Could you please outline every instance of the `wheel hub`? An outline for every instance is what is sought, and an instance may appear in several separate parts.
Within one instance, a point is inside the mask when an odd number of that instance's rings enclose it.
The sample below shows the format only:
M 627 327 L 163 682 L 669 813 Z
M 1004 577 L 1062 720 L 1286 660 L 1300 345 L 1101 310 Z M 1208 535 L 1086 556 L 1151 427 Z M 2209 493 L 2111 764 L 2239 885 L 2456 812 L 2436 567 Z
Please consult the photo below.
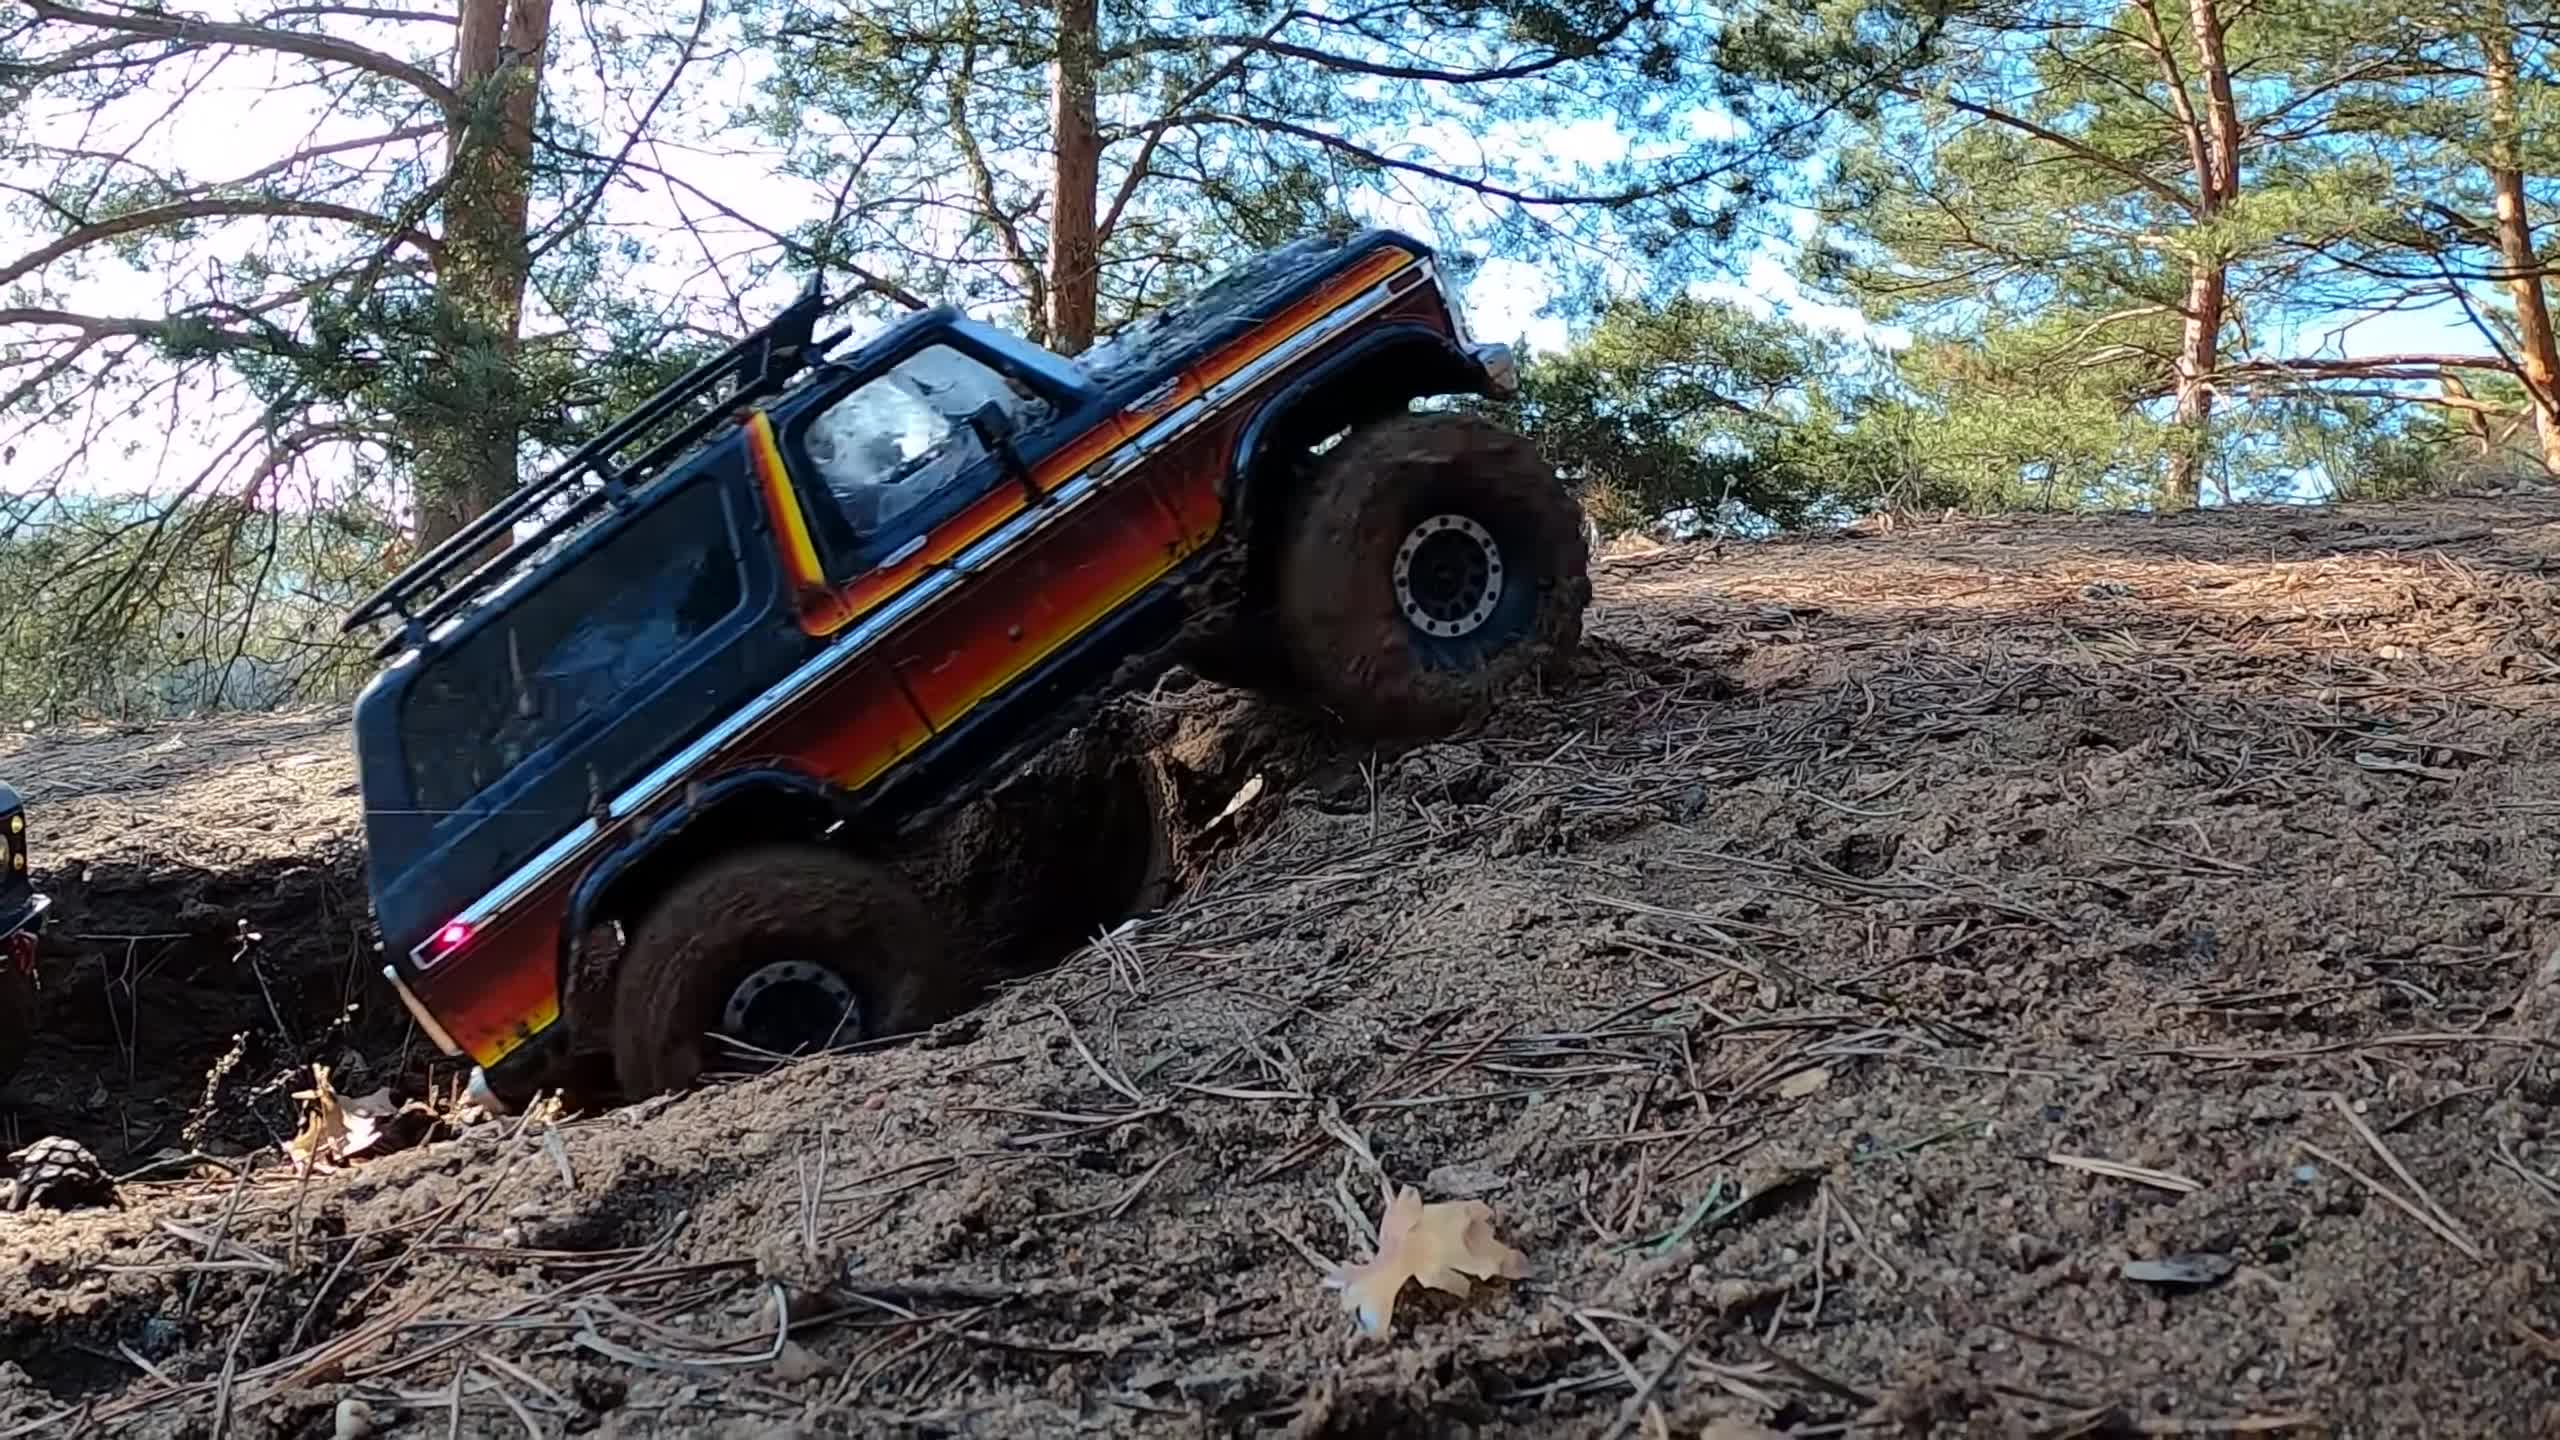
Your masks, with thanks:
M 1505 576 L 1500 546 L 1483 526 L 1463 515 L 1444 513 L 1426 518 L 1406 534 L 1396 553 L 1392 575 L 1397 604 L 1407 621 L 1424 634 L 1440 638 L 1460 638 L 1480 628 L 1493 616 L 1503 592 Z
M 861 1020 L 859 1001 L 848 983 L 829 969 L 806 961 L 787 960 L 767 964 L 745 976 L 730 992 L 723 1010 L 721 1032 L 758 1049 L 784 1055 L 821 1049 L 845 1036 L 860 1034 Z

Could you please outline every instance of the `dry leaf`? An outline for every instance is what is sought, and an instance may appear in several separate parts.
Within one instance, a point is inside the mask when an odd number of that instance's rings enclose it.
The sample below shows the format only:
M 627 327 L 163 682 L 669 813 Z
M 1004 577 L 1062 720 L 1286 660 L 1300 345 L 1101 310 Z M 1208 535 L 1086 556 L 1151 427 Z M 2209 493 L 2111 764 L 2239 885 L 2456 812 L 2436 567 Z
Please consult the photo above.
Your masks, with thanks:
M 287 1143 L 287 1150 L 299 1167 L 306 1170 L 325 1162 L 333 1163 L 342 1160 L 354 1135 L 358 1117 L 351 1117 L 330 1083 L 328 1066 L 315 1062 L 312 1066 L 314 1082 L 310 1090 L 295 1092 L 291 1097 L 306 1104 L 306 1114 L 299 1132 Z
M 1816 1067 L 1789 1075 L 1778 1086 L 1779 1095 L 1787 1099 L 1801 1099 L 1818 1092 L 1826 1087 L 1830 1076 L 1826 1068 Z
M 1344 1307 L 1357 1313 L 1363 1332 L 1378 1335 L 1389 1333 L 1395 1299 L 1409 1279 L 1460 1297 L 1471 1293 L 1468 1276 L 1518 1278 L 1527 1274 L 1525 1256 L 1494 1238 L 1490 1223 L 1490 1208 L 1480 1201 L 1423 1203 L 1419 1190 L 1405 1185 L 1393 1197 L 1381 1222 L 1378 1253 L 1371 1261 L 1339 1271 L 1332 1281 L 1342 1290 Z
M 433 1111 L 415 1101 L 396 1102 L 387 1088 L 354 1098 L 341 1097 L 330 1082 L 328 1066 L 314 1062 L 314 1087 L 292 1095 L 307 1106 L 303 1126 L 285 1147 L 300 1168 L 308 1170 L 318 1166 L 342 1166 L 395 1136 L 401 1144 L 413 1143 L 433 1124 Z
M 796 1341 L 786 1341 L 771 1367 L 774 1378 L 786 1383 L 797 1383 L 834 1373 L 834 1367 Z

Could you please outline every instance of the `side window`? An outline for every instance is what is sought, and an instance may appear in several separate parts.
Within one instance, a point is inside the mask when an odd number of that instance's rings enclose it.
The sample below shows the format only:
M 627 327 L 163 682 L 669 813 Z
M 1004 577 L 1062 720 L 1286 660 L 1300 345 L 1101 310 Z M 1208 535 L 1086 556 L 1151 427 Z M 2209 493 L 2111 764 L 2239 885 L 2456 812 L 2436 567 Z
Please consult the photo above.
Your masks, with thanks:
M 699 482 L 674 496 L 507 607 L 452 649 L 434 656 L 413 684 L 403 707 L 402 727 L 416 803 L 424 809 L 455 810 L 587 717 L 611 715 L 632 690 L 739 609 L 745 600 L 722 490 Z
M 920 504 L 955 485 L 986 454 L 968 423 L 970 415 L 991 401 L 1011 412 L 1018 431 L 1045 419 L 1050 406 L 1033 393 L 953 349 L 937 345 L 924 348 L 843 396 L 808 425 L 802 442 L 809 460 L 857 538 L 866 541 L 889 529 Z

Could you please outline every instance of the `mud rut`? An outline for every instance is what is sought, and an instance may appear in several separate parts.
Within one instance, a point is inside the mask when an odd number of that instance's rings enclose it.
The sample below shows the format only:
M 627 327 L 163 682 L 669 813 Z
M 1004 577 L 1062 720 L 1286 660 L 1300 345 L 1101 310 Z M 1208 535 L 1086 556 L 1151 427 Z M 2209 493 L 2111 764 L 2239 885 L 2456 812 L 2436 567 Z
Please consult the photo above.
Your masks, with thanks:
M 2501 496 L 2427 508 L 2221 514 L 2167 522 L 2014 520 L 1756 549 L 1630 550 L 1597 567 L 1593 639 L 1579 680 L 1454 743 L 1372 755 L 1204 686 L 1152 696 L 1126 713 L 1169 780 L 1185 899 L 909 1045 L 602 1115 L 496 1122 L 332 1176 L 177 1174 L 127 1186 L 124 1210 L 0 1218 L 0 1435 L 84 1432 L 328 1436 L 343 1402 L 397 1434 L 1617 1436 L 2210 1434 L 2408 1436 L 2560 1433 L 2560 638 L 2560 500 Z M 176 1131 L 233 1029 L 253 1035 L 205 1149 L 255 1142 L 292 1111 L 246 1094 L 295 1054 L 266 1030 L 397 1078 L 411 1073 L 351 933 L 362 912 L 331 764 L 326 716 L 260 730 L 82 736 L 0 753 L 55 818 L 76 989 L 138 944 L 147 1058 L 172 1054 L 163 1099 L 17 1093 L 23 1126 L 115 1139 L 117 1106 Z M 1534 1274 L 1459 1298 L 1407 1290 L 1386 1343 L 1353 1341 L 1320 1266 L 1364 1257 L 1381 1173 L 1434 1199 L 1481 1197 Z M 1082 908 L 995 905 L 926 851 L 918 872 L 990 935 L 1048 943 L 1109 912 L 1130 871 L 1106 864 L 1071 887 Z M 1108 831 L 1126 821 L 1127 777 L 1068 763 L 1059 784 Z M 1008 791 L 967 823 L 1016 836 L 1039 803 Z M 239 916 L 266 936 L 254 967 L 232 960 Z
M 310 1063 L 329 1064 L 341 1093 L 449 1094 L 460 1079 L 381 991 L 337 715 L 91 733 L 66 746 L 37 746 L 8 771 L 17 784 L 37 786 L 38 881 L 58 903 L 44 964 L 45 1029 L 8 1093 L 0 1140 L 67 1134 L 119 1171 L 177 1152 L 236 1153 L 282 1142 L 295 1122 L 291 1091 L 308 1086 Z M 1253 805 L 1219 818 L 1246 785 L 1272 797 L 1328 763 L 1326 742 L 1308 717 L 1176 674 L 1153 692 L 1114 704 L 992 790 L 916 838 L 899 863 L 955 937 L 952 949 L 983 987 L 1044 969 L 1133 913 L 1178 900 L 1263 812 Z M 591 1062 L 564 1075 L 602 1104 L 616 1101 Z M 230 844 L 172 844 L 189 827 Z M 258 774 L 280 758 L 301 763 Z M 101 819 L 124 833 L 99 836 Z

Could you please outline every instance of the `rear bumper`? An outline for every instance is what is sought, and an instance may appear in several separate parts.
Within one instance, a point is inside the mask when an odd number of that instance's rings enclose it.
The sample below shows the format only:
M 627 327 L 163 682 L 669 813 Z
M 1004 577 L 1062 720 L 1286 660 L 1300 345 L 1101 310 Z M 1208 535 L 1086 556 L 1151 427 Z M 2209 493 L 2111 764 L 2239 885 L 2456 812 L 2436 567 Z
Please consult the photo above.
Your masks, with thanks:
M 1497 399 L 1511 399 L 1519 393 L 1519 384 L 1516 357 L 1509 346 L 1496 343 L 1478 343 L 1468 347 L 1467 353 L 1470 360 L 1482 374 L 1486 394 Z
M 385 965 L 382 972 L 421 1031 L 447 1056 L 458 1057 L 464 1052 L 403 979 L 395 966 Z

